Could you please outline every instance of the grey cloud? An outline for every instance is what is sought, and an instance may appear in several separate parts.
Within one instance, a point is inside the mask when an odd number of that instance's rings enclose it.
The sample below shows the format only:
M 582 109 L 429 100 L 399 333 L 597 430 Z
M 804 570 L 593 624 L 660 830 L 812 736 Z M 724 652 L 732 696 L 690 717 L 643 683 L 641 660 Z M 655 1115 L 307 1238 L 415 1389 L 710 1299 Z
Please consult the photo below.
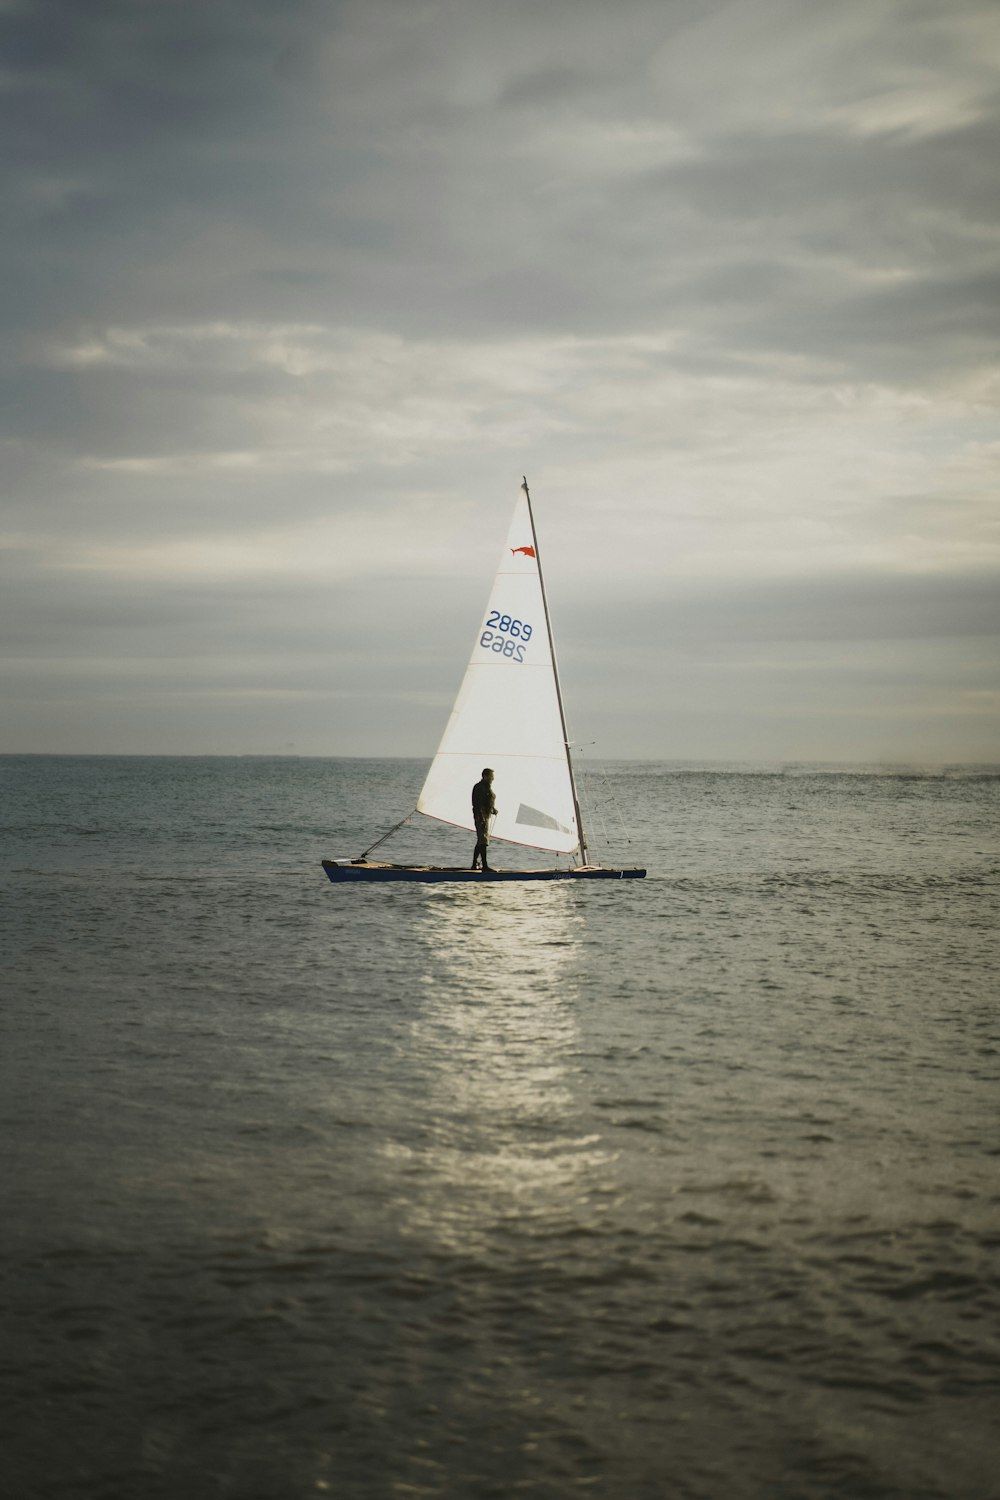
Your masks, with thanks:
M 79 573 L 41 568 L 11 583 L 4 600 L 4 637 L 11 651 L 43 652 L 66 639 L 75 655 L 100 655 L 121 630 L 126 655 L 182 655 L 185 642 L 193 633 L 222 654 L 241 644 L 248 658 L 266 657 L 279 638 L 282 653 L 330 662 L 348 647 L 381 662 L 388 654 L 406 662 L 425 661 L 429 680 L 440 684 L 463 666 L 483 601 L 481 580 L 381 577 L 373 573 L 326 583 L 304 580 L 291 591 L 281 578 L 163 583 L 155 591 L 126 577 L 104 579 L 98 594 Z M 687 654 L 729 645 L 973 638 L 1000 639 L 1000 574 L 927 575 L 878 574 L 761 579 L 723 585 L 679 579 L 657 586 L 635 584 L 629 597 L 609 591 L 597 612 L 564 589 L 554 590 L 553 607 L 563 654 L 569 658 L 620 657 L 623 652 Z
M 855 138 L 832 128 L 709 130 L 686 161 L 644 172 L 624 144 L 606 165 L 580 156 L 569 173 L 547 160 L 552 129 L 607 118 L 639 123 L 670 107 L 652 88 L 646 52 L 678 50 L 704 19 L 698 8 L 627 6 L 629 26 L 587 9 L 556 61 L 562 10 L 533 23 L 515 7 L 492 28 L 488 8 L 470 7 L 451 32 L 444 16 L 420 27 L 404 6 L 372 12 L 378 45 L 359 44 L 363 13 L 358 7 L 182 5 L 152 12 L 52 4 L 14 12 L 15 52 L 27 77 L 8 108 L 11 148 L 30 210 L 31 256 L 15 264 L 23 287 L 15 317 L 136 319 L 141 316 L 309 316 L 424 332 L 535 329 L 589 334 L 617 328 L 679 327 L 693 344 L 755 347 L 787 322 L 792 348 L 807 341 L 795 262 L 840 252 L 846 266 L 820 268 L 839 316 L 817 323 L 817 339 L 836 323 L 842 358 L 850 358 L 850 309 L 858 302 L 845 271 L 892 257 L 926 270 L 930 235 L 972 274 L 975 253 L 956 242 L 962 224 L 996 217 L 994 124 L 983 122 L 927 140 Z M 496 87 L 442 113 L 445 98 L 494 37 Z M 299 77 L 287 60 L 311 51 L 330 61 Z M 739 264 L 777 268 L 748 278 L 741 298 Z M 709 37 L 726 24 L 727 8 L 718 5 Z M 528 27 L 532 46 L 518 45 L 518 23 Z
M 482 603 L 465 587 L 450 587 L 443 604 L 439 582 L 415 579 L 402 590 L 397 580 L 370 575 L 361 580 L 341 579 L 335 585 L 304 581 L 293 590 L 280 581 L 217 580 L 160 585 L 154 592 L 127 578 L 104 580 L 97 594 L 80 575 L 41 573 L 13 582 L 0 605 L 0 622 L 6 647 L 5 682 L 8 690 L 42 698 L 51 682 L 91 684 L 96 693 L 116 693 L 122 681 L 145 684 L 150 693 L 169 691 L 193 702 L 209 685 L 267 694 L 312 693 L 332 705 L 345 694 L 410 696 L 435 708 L 438 734 L 457 686 L 472 637 L 470 624 Z
M 998 97 L 977 122 L 916 139 L 900 131 L 863 136 L 830 127 L 781 129 L 772 123 L 735 135 L 711 139 L 696 158 L 650 174 L 650 185 L 692 204 L 713 218 L 753 224 L 763 221 L 780 231 L 788 218 L 798 224 L 805 210 L 817 218 L 810 234 L 824 233 L 823 249 L 849 248 L 882 256 L 905 248 L 901 237 L 885 243 L 883 228 L 895 219 L 896 234 L 923 221 L 925 232 L 908 246 L 915 258 L 935 249 L 925 234 L 928 222 L 941 233 L 955 233 L 965 224 L 993 226 L 1000 217 L 1000 205 L 995 194 L 1000 127 Z M 866 222 L 866 207 L 882 209 Z M 851 208 L 847 221 L 843 217 L 845 204 Z
M 1000 90 L 985 38 L 990 5 L 753 0 L 751 4 L 601 0 L 415 5 L 387 0 L 181 0 L 168 4 L 28 0 L 3 7 L 5 207 L 0 395 L 8 639 L 50 676 L 64 660 L 99 683 L 102 661 L 143 661 L 177 662 L 174 690 L 183 698 L 185 660 L 277 693 L 284 678 L 308 693 L 363 692 L 362 674 L 403 700 L 418 675 L 434 699 L 452 686 L 454 639 L 432 588 L 403 586 L 384 537 L 419 533 L 429 506 L 469 533 L 491 522 L 499 475 L 535 469 L 587 514 L 635 504 L 650 525 L 645 562 L 686 543 L 728 584 L 667 584 L 651 595 L 613 576 L 601 592 L 604 644 L 585 615 L 567 611 L 570 662 L 600 664 L 586 696 L 613 692 L 625 643 L 668 641 L 689 650 L 752 640 L 788 648 L 807 637 L 845 647 L 932 637 L 954 653 L 994 628 L 983 569 L 949 562 L 981 544 L 996 412 L 989 385 L 997 341 Z M 787 517 L 814 527 L 797 556 L 803 582 L 732 583 Z M 937 580 L 907 574 L 913 535 L 924 554 L 956 533 Z M 835 508 L 837 541 L 857 569 L 824 579 L 823 524 Z M 334 587 L 296 571 L 320 522 Z M 352 576 L 339 549 L 339 521 L 371 536 Z M 225 575 L 228 544 L 249 549 L 249 582 Z M 864 400 L 870 382 L 885 382 L 886 417 Z M 787 437 L 797 420 L 809 422 L 807 454 Z M 474 616 L 480 596 L 460 582 L 461 604 Z M 273 560 L 288 526 L 288 572 Z M 138 707 L 128 745 L 143 740 Z
M 654 592 L 642 588 L 631 601 L 615 601 L 613 641 L 657 642 L 660 651 L 696 651 L 723 643 L 852 642 L 983 637 L 1000 639 L 1000 576 L 993 572 L 927 575 L 878 573 L 775 579 L 717 585 L 681 580 L 666 582 Z M 583 653 L 596 647 L 594 612 L 581 610 L 568 600 L 559 601 L 570 641 Z

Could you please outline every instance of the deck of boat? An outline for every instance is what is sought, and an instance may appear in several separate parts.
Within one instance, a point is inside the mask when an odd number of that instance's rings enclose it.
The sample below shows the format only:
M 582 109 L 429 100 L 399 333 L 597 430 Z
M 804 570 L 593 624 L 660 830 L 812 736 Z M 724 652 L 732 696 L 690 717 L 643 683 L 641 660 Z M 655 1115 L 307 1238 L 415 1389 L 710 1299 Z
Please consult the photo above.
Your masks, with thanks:
M 490 869 L 485 872 L 458 867 L 403 865 L 378 862 L 355 862 L 324 859 L 321 864 L 332 882 L 413 881 L 428 882 L 489 883 L 499 881 L 607 879 L 632 879 L 645 877 L 647 870 L 638 868 L 618 869 L 597 866 L 584 866 L 568 869 L 551 868 L 530 870 Z

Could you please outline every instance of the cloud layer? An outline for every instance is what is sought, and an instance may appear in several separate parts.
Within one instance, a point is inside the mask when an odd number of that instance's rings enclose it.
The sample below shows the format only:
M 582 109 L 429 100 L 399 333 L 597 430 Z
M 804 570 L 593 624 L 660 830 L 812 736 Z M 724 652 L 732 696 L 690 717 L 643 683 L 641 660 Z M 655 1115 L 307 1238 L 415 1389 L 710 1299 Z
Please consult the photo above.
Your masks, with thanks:
M 997 475 L 1000 446 L 1000 16 L 991 3 L 896 0 L 589 3 L 181 0 L 170 5 L 19 0 L 2 8 L 5 213 L 0 371 L 7 699 L 0 749 L 431 753 L 461 668 L 523 471 L 540 511 L 573 721 L 608 754 L 1000 760 Z

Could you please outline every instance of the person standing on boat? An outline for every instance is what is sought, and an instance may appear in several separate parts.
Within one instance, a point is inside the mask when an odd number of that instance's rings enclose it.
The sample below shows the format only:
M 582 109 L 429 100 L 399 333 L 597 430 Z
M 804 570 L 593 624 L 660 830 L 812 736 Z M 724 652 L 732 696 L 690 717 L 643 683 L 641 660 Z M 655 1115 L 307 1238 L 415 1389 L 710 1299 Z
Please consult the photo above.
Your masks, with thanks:
M 490 870 L 487 860 L 491 820 L 496 814 L 497 810 L 492 785 L 494 771 L 490 768 L 483 768 L 482 779 L 472 788 L 472 809 L 477 838 L 471 869 L 476 870 L 481 857 L 482 869 L 485 873 Z

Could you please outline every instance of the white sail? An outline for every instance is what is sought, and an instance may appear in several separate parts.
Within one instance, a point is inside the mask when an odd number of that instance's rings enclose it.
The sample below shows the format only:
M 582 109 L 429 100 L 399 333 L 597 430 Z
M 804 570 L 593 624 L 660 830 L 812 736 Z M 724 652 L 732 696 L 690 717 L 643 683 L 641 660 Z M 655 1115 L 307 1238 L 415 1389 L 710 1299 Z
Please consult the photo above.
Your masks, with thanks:
M 478 629 L 469 664 L 445 732 L 416 805 L 419 812 L 472 831 L 471 791 L 486 766 L 495 769 L 493 788 L 498 809 L 492 837 L 555 852 L 571 853 L 580 843 L 573 792 L 529 502 L 525 492 L 519 499 L 486 611 Z

